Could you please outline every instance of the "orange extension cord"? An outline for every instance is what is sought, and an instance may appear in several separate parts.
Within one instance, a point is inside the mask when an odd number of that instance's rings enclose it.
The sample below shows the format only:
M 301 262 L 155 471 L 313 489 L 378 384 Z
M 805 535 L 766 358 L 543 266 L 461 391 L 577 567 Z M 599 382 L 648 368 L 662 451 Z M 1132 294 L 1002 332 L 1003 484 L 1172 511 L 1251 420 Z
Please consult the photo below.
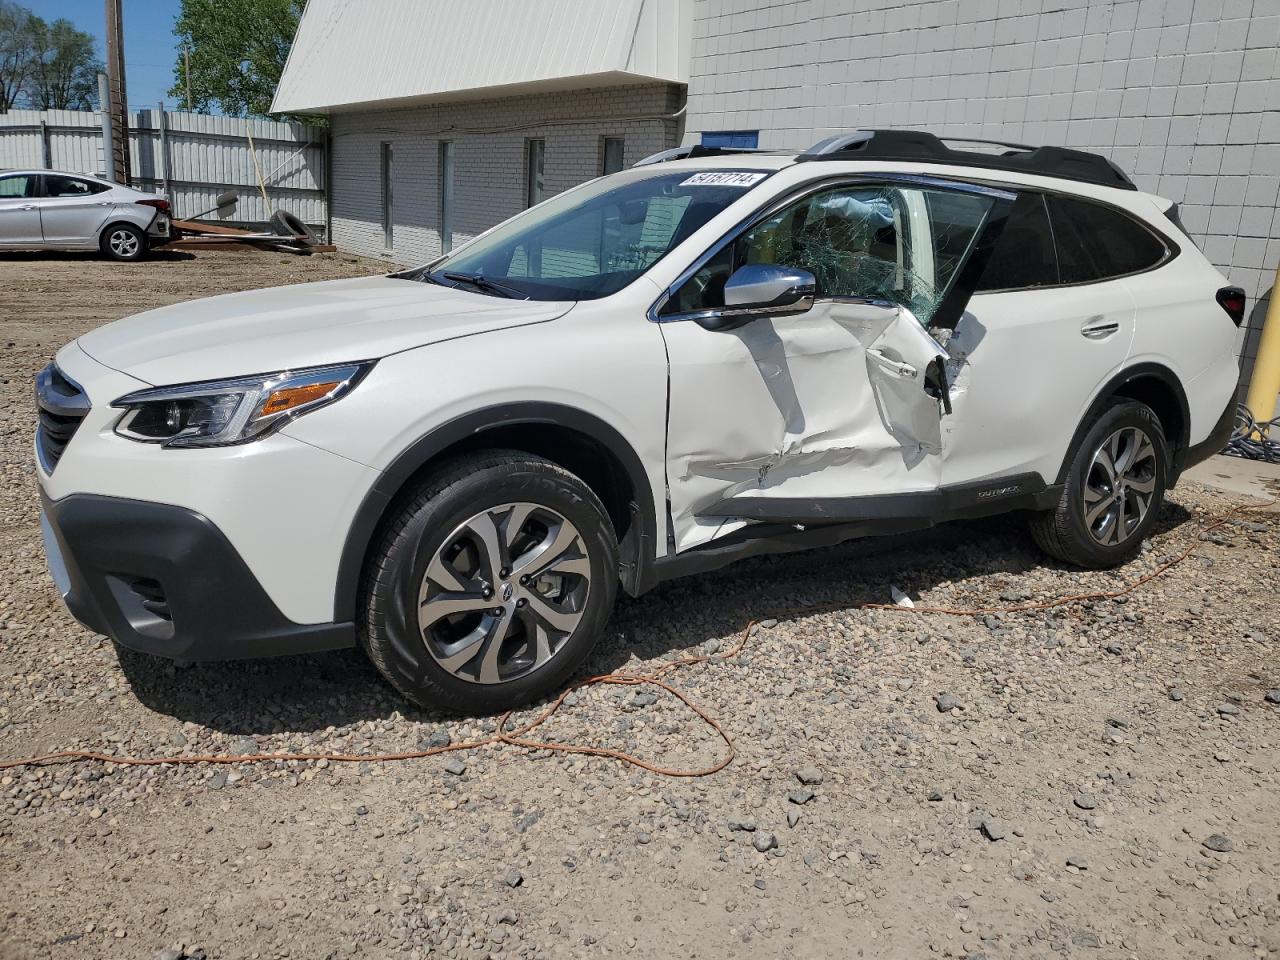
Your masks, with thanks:
M 683 667 L 736 658 L 745 648 L 756 620 L 748 622 L 732 649 L 719 655 L 686 657 L 664 663 L 649 674 L 612 673 L 588 678 L 565 690 L 533 720 L 515 729 L 506 729 L 514 710 L 502 715 L 494 734 L 480 739 L 421 750 L 365 755 L 322 753 L 231 755 L 227 754 L 134 758 L 77 750 L 60 751 L 38 756 L 0 761 L 0 769 L 84 760 L 131 766 L 252 763 L 277 761 L 384 762 L 418 759 L 454 751 L 473 750 L 500 743 L 535 751 L 547 751 L 612 758 L 662 776 L 691 778 L 711 775 L 727 767 L 736 756 L 735 744 L 720 724 L 689 698 L 661 678 Z M 614 748 L 528 739 L 527 735 L 553 718 L 573 691 L 596 684 L 628 686 L 650 685 L 659 687 L 679 700 L 719 735 L 728 750 L 723 758 L 709 766 L 692 769 L 668 768 Z M 1270 507 L 1277 500 L 1258 505 L 1240 505 L 1207 524 L 1197 527 L 1187 547 L 1178 555 L 1118 590 L 1082 593 L 1016 605 L 962 609 L 942 607 L 909 607 L 880 603 L 861 603 L 854 609 L 872 609 L 906 613 L 926 613 L 967 616 L 1040 610 L 1091 600 L 1113 599 L 1130 593 L 1161 576 L 1191 556 L 1203 536 L 1229 522 L 1236 514 Z

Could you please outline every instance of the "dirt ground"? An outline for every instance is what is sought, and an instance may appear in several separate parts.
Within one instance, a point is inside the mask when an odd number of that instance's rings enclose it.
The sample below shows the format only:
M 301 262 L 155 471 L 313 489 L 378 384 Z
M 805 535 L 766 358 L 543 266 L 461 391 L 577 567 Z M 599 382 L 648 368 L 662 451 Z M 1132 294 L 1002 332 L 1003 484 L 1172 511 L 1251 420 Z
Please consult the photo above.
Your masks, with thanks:
M 86 762 L 0 771 L 0 958 L 654 957 L 979 957 L 1220 958 L 1280 956 L 1280 700 L 1279 515 L 1243 513 L 1197 542 L 1200 524 L 1241 502 L 1186 482 L 1175 491 L 1143 556 L 1121 571 L 1083 574 L 1045 561 L 1014 517 L 950 526 L 924 535 L 749 562 L 621 603 L 588 671 L 648 671 L 691 653 L 714 656 L 672 674 L 669 681 L 724 725 L 738 752 L 727 769 L 704 779 L 669 779 L 612 761 L 497 746 L 397 764 L 293 763 L 132 767 Z M 399 702 L 357 652 L 185 668 L 117 651 L 68 617 L 43 566 L 33 472 L 31 378 L 61 344 L 104 321 L 190 296 L 381 270 L 345 257 L 204 253 L 129 266 L 51 255 L 0 257 L 0 430 L 0 759 L 77 746 L 122 756 L 309 751 L 368 753 L 469 740 L 493 731 L 493 720 L 451 721 Z M 621 747 L 672 766 L 695 767 L 723 756 L 723 743 L 672 696 L 649 686 L 582 690 L 545 732 L 556 739 Z M 1124 596 L 1038 610 L 958 616 L 858 609 L 898 586 L 922 604 L 969 608 L 1006 606 L 1125 585 L 1194 544 L 1196 553 L 1163 576 Z M 739 656 L 723 658 L 750 619 L 762 621 Z

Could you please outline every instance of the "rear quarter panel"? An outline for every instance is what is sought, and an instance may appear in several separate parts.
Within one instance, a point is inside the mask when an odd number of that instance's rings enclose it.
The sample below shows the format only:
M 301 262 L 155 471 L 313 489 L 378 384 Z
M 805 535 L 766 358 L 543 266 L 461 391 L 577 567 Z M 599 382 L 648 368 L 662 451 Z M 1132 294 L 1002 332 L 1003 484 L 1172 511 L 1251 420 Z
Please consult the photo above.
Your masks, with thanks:
M 1190 415 L 1188 442 L 1195 444 L 1205 439 L 1238 386 L 1239 368 L 1234 346 L 1237 328 L 1215 299 L 1216 291 L 1229 283 L 1185 237 L 1174 237 L 1182 248 L 1175 258 L 1156 270 L 1124 279 L 1135 301 L 1135 334 L 1129 364 L 1152 362 L 1166 366 L 1175 374 L 1186 392 Z
M 1048 483 L 1054 482 L 1078 425 L 1103 384 L 1126 365 L 1132 346 L 1134 304 L 1121 280 L 1085 285 L 975 294 L 946 349 L 956 362 L 952 390 L 953 416 L 943 417 L 945 461 L 942 475 L 946 484 L 962 483 L 994 476 L 1036 472 Z M 1089 340 L 1080 334 L 1083 321 L 1101 317 L 1118 323 L 1118 333 L 1104 340 Z

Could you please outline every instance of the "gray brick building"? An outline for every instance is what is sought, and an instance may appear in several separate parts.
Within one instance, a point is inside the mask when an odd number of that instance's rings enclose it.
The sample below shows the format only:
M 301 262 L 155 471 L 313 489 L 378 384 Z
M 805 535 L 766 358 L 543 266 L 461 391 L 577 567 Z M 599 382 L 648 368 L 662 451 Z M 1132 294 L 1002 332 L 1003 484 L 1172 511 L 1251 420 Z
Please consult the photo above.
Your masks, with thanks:
M 692 10 L 687 0 L 544 0 L 518 4 L 503 0 L 473 0 L 466 4 L 392 0 L 356 5 L 338 0 L 309 0 L 274 102 L 275 111 L 328 114 L 331 127 L 330 209 L 333 240 L 345 250 L 402 264 L 424 262 L 541 199 L 678 143 L 690 53 L 688 41 Z
M 685 140 L 725 131 L 757 132 L 760 147 L 804 146 L 832 133 L 862 127 L 915 127 L 943 134 L 1082 148 L 1109 156 L 1145 190 L 1178 202 L 1184 224 L 1211 260 L 1251 296 L 1250 322 L 1240 332 L 1238 346 L 1246 374 L 1254 359 L 1280 249 L 1280 0 L 744 0 L 695 0 Z
M 649 84 L 478 100 L 390 110 L 336 114 L 332 122 L 331 219 L 333 240 L 342 249 L 405 264 L 426 262 L 443 252 L 446 234 L 456 245 L 529 206 L 529 169 L 533 144 L 542 143 L 543 194 L 549 196 L 602 174 L 609 159 L 627 165 L 676 143 L 677 120 L 668 119 L 683 103 L 683 90 L 671 84 Z M 389 243 L 382 208 L 384 144 L 389 146 L 392 226 Z M 453 216 L 444 216 L 448 161 L 444 156 L 452 148 Z M 620 141 L 621 153 L 609 145 Z
M 1080 147 L 1110 156 L 1144 188 L 1179 203 L 1183 222 L 1211 259 L 1251 296 L 1252 308 L 1238 345 L 1248 378 L 1280 248 L 1280 0 L 615 0 L 540 0 L 519 4 L 479 0 L 465 6 L 388 0 L 373 7 L 310 0 L 276 100 L 276 110 L 327 112 L 332 119 L 332 234 L 341 248 L 406 264 L 423 260 L 546 196 L 679 141 L 803 148 L 830 133 L 862 127 L 915 127 L 941 134 Z

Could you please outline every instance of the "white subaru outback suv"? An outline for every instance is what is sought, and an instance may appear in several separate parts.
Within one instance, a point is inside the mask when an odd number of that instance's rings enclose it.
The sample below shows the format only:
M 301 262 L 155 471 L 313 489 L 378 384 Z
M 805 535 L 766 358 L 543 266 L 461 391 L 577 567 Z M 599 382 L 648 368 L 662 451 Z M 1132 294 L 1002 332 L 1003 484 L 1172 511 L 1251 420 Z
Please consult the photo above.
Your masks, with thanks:
M 130 648 L 186 660 L 252 657 L 362 645 L 385 677 L 411 701 L 466 712 L 501 710 L 554 691 L 581 665 L 604 627 L 619 588 L 635 596 L 669 578 L 712 570 L 741 557 L 929 526 L 950 519 L 1025 510 L 1038 544 L 1063 562 L 1105 568 L 1133 558 L 1179 472 L 1226 443 L 1238 373 L 1232 344 L 1245 302 L 1179 229 L 1173 204 L 1141 192 L 1104 157 L 1057 148 L 946 142 L 924 132 L 859 130 L 795 155 L 682 148 L 565 192 L 497 226 L 439 261 L 404 273 L 231 294 L 147 312 L 92 331 L 62 349 L 38 378 L 36 451 L 50 570 L 75 618 Z

